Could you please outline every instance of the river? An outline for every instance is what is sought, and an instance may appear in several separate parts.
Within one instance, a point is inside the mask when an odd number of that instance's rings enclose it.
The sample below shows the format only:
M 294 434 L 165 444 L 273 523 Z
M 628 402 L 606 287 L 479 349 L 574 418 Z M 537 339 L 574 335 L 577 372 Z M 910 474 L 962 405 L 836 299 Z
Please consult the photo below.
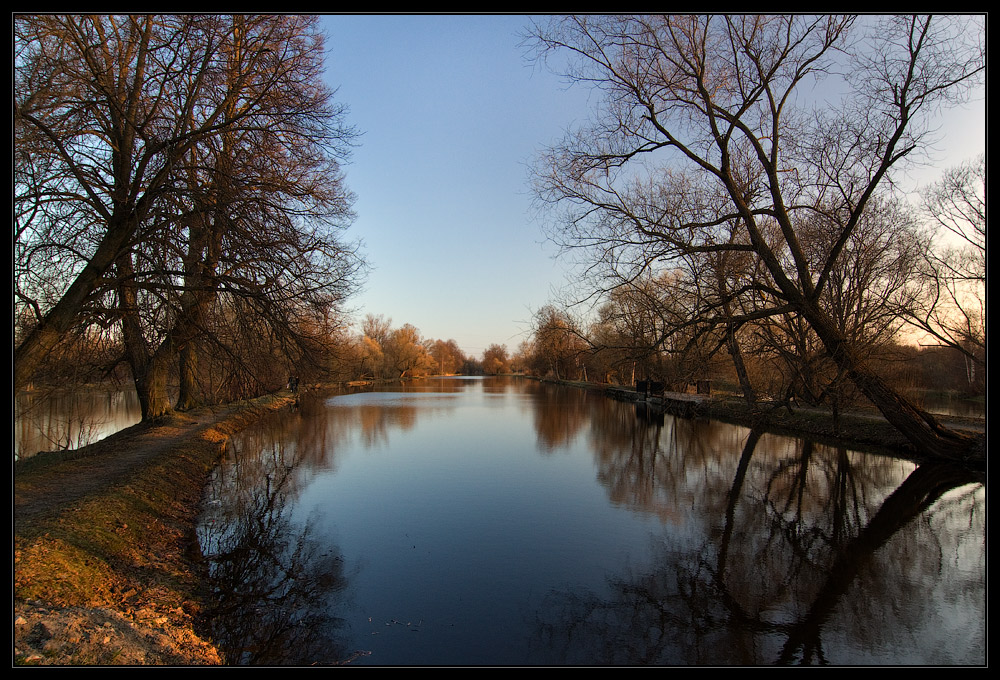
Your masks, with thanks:
M 649 415 L 636 406 L 591 392 L 516 378 L 438 378 L 343 394 L 311 397 L 235 437 L 207 489 L 198 537 L 212 569 L 216 600 L 214 635 L 230 662 L 254 665 L 770 665 L 777 664 L 984 665 L 986 654 L 986 500 L 983 480 L 961 469 L 839 449 L 716 422 Z

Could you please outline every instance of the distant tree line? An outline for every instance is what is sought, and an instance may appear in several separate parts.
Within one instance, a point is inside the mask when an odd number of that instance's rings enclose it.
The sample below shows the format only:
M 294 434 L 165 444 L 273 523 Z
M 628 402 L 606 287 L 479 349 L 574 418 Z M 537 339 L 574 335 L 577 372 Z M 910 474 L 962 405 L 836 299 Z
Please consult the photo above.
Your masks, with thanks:
M 360 333 L 341 342 L 341 377 L 346 380 L 369 379 L 387 380 L 438 375 L 496 375 L 510 372 L 511 366 L 506 346 L 492 343 L 479 358 L 466 354 L 454 339 L 444 340 L 421 337 L 419 330 L 409 323 L 393 328 L 392 320 L 383 315 L 367 314 L 361 324 Z

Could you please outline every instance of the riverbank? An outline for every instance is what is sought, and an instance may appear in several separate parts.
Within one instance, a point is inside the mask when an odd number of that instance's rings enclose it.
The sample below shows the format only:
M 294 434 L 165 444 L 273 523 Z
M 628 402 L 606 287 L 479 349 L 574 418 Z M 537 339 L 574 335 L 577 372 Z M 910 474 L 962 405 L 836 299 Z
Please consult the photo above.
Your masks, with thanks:
M 204 486 L 229 437 L 268 412 L 288 407 L 296 397 L 287 394 L 266 396 L 253 401 L 168 415 L 155 423 L 140 423 L 81 450 L 59 453 L 46 453 L 14 464 L 14 663 L 26 665 L 217 665 L 225 662 L 202 630 L 200 615 L 205 602 L 205 568 L 194 531 Z
M 907 439 L 877 412 L 845 409 L 835 417 L 828 409 L 797 407 L 790 410 L 780 405 L 758 404 L 754 409 L 743 400 L 732 397 L 666 392 L 661 396 L 647 396 L 627 387 L 577 381 L 557 381 L 546 379 L 544 381 L 598 391 L 611 398 L 643 405 L 651 411 L 689 418 L 707 418 L 784 435 L 805 437 L 827 445 L 899 456 L 920 461 L 921 456 Z M 947 427 L 985 436 L 986 420 L 977 418 L 938 416 L 939 421 Z M 985 466 L 985 444 L 982 440 L 981 450 L 968 464 L 978 469 Z

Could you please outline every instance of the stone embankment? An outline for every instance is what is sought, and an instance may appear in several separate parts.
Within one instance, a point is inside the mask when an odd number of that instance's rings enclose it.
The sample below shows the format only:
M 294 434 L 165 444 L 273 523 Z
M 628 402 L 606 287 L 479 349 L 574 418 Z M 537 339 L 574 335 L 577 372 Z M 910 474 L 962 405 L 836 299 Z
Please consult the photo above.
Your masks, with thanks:
M 740 399 L 727 396 L 673 392 L 668 391 L 655 395 L 644 394 L 629 387 L 570 381 L 551 381 L 601 392 L 617 400 L 637 403 L 652 411 L 687 418 L 707 418 L 781 434 L 804 437 L 829 445 L 876 452 L 916 459 L 921 457 L 908 440 L 876 411 L 855 409 L 841 411 L 836 417 L 829 409 L 800 407 L 789 408 L 783 404 L 758 403 L 752 406 Z M 939 420 L 948 427 L 978 434 L 986 434 L 986 419 L 939 416 Z M 977 467 L 982 461 L 975 460 L 971 463 Z

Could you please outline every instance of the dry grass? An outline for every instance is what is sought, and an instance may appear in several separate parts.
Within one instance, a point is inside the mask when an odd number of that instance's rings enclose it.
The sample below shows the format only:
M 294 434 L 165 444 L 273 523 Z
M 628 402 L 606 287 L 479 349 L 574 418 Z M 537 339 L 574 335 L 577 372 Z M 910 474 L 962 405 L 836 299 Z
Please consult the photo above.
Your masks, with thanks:
M 213 646 L 199 636 L 198 617 L 203 599 L 203 567 L 194 530 L 205 481 L 230 435 L 267 411 L 284 407 L 289 399 L 269 397 L 215 411 L 203 410 L 132 428 L 68 456 L 41 456 L 15 468 L 14 600 L 15 604 L 15 662 L 32 664 L 209 664 L 222 662 Z

